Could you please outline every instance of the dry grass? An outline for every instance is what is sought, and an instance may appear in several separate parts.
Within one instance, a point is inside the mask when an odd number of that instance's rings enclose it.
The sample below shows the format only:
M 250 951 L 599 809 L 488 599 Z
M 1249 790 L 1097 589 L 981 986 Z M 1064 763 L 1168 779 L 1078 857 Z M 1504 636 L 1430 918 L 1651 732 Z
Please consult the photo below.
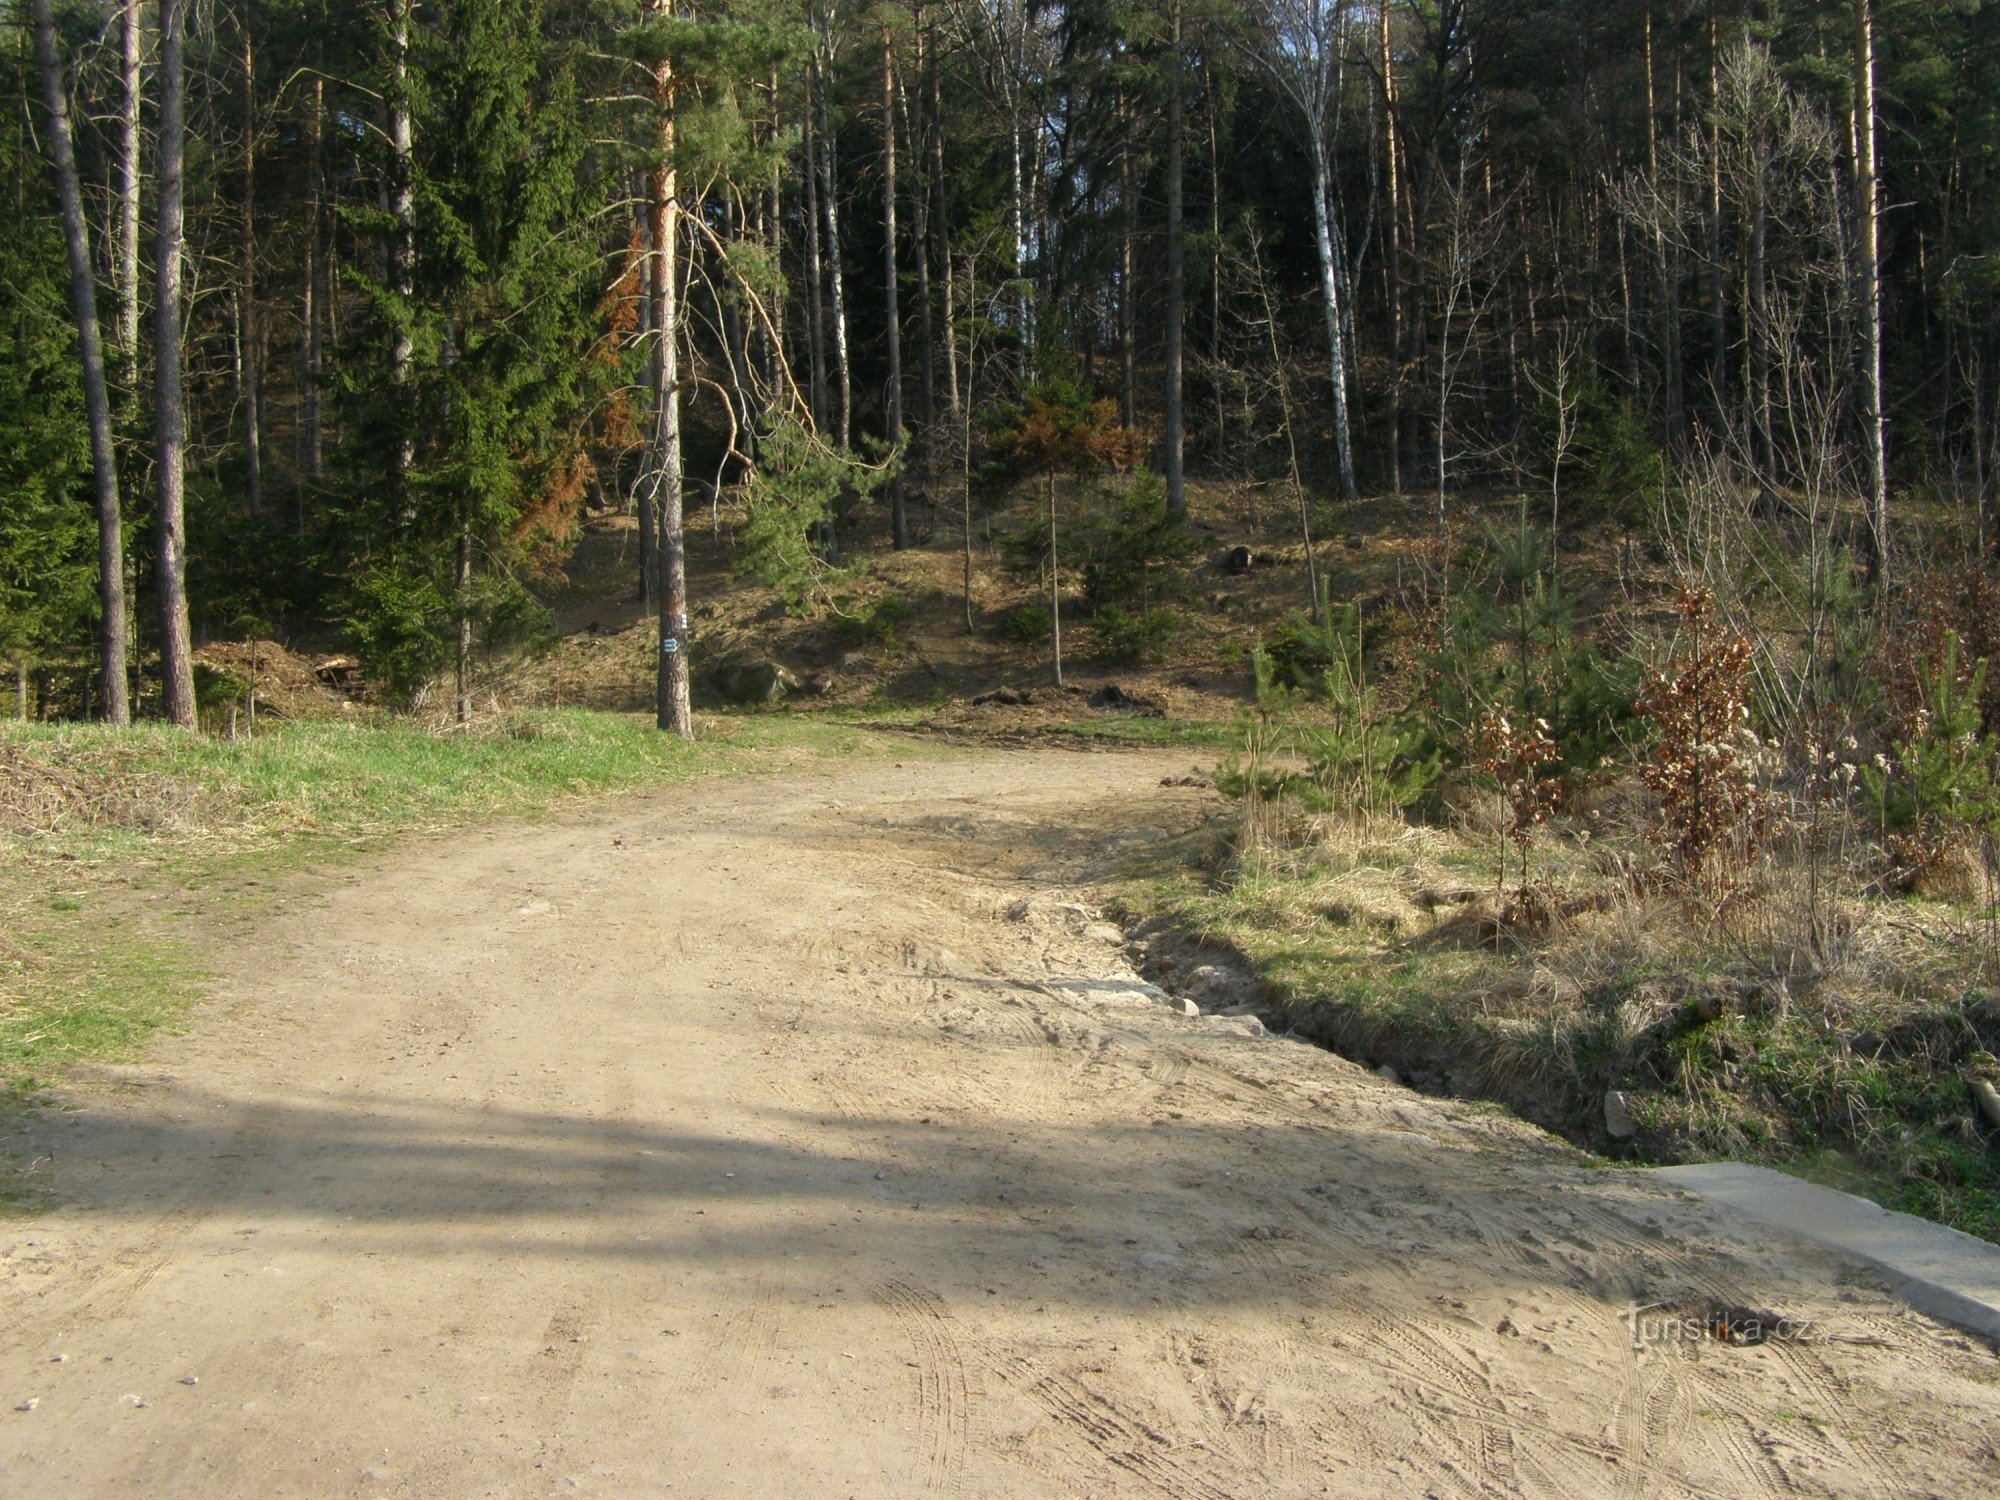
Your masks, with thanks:
M 1804 841 L 1778 839 L 1750 866 L 1691 888 L 1668 877 L 1645 841 L 1646 797 L 1612 787 L 1536 843 L 1528 890 L 1496 880 L 1498 828 L 1475 797 L 1446 828 L 1315 818 L 1276 802 L 1249 808 L 1206 872 L 1174 883 L 1167 898 L 1204 938 L 1233 945 L 1257 962 L 1300 1031 L 1371 1066 L 1386 1064 L 1417 1087 L 1494 1100 L 1597 1149 L 1649 1161 L 1745 1155 L 1805 1169 L 1990 1237 L 2000 1237 L 2000 1158 L 1966 1095 L 1968 1074 L 2000 1074 L 2000 1002 L 1986 988 L 1984 910 L 1886 895 L 1851 841 L 1841 862 L 1813 861 Z M 1608 1138 L 1601 1105 L 1612 1088 L 1631 1096 L 1641 1130 L 1631 1142 Z

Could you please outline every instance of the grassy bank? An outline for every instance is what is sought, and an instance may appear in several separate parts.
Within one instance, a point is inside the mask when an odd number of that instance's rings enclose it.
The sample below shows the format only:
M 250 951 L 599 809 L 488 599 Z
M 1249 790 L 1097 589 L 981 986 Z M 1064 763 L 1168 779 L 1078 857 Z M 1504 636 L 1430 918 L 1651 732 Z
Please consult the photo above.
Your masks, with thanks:
M 925 753 L 905 740 L 892 747 L 851 721 L 766 715 L 713 719 L 693 745 L 659 734 L 644 718 L 582 711 L 518 714 L 468 731 L 439 733 L 410 722 L 378 719 L 290 724 L 234 741 L 145 726 L 119 731 L 93 725 L 0 725 L 0 1091 L 17 1098 L 34 1094 L 73 1062 L 129 1057 L 150 1034 L 181 1016 L 202 981 L 199 959 L 161 916 L 164 899 L 190 886 L 268 868 L 339 856 L 391 837 L 498 816 L 534 814 L 570 800 L 705 775 L 745 775 L 869 753 Z
M 1723 1158 L 1767 1162 L 2000 1242 L 2000 1133 L 1981 1120 L 1967 1081 L 2000 1076 L 2000 996 L 1986 985 L 1984 912 L 1971 904 L 1883 898 L 1846 883 L 1809 892 L 1806 871 L 1777 858 L 1721 912 L 1631 876 L 1616 828 L 1555 826 L 1535 856 L 1540 910 L 1525 910 L 1516 882 L 1496 882 L 1494 841 L 1470 829 L 1386 821 L 1368 826 L 1296 816 L 1288 829 L 1246 838 L 1240 818 L 1183 849 L 1180 863 L 1141 886 L 1136 898 L 1209 943 L 1234 949 L 1253 963 L 1295 1029 L 1370 1067 L 1386 1066 L 1415 1088 L 1494 1101 L 1611 1158 L 1644 1163 Z M 1620 1094 L 1631 1129 L 1607 1116 L 1607 1095 Z M 1810 956 L 1804 929 L 1820 933 Z

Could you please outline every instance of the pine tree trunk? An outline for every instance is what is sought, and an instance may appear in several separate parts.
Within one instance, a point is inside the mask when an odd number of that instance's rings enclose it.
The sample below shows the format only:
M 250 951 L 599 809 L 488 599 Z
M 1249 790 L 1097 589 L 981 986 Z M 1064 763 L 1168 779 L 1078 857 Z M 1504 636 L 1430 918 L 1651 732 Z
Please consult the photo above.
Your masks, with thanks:
M 1713 15 L 1708 22 L 1709 62 L 1709 99 L 1711 118 L 1718 122 L 1711 126 L 1709 144 L 1709 201 L 1707 219 L 1711 328 L 1711 378 L 1719 418 L 1726 427 L 1730 411 L 1728 367 L 1729 340 L 1726 278 L 1722 252 L 1723 206 L 1721 181 L 1720 88 L 1719 28 Z
M 126 0 L 120 13 L 120 84 L 116 179 L 118 207 L 116 252 L 118 312 L 117 387 L 129 434 L 136 434 L 144 405 L 144 355 L 141 331 L 142 126 L 144 32 L 142 0 Z M 135 560 L 126 556 L 118 591 L 124 606 L 122 657 L 129 659 L 137 638 Z M 128 448 L 126 482 L 135 486 L 130 498 L 136 511 L 143 508 L 144 466 Z M 117 696 L 129 716 L 130 685 Z M 107 697 L 107 712 L 114 701 Z
M 932 220 L 935 230 L 942 299 L 943 345 L 947 405 L 952 416 L 958 416 L 961 400 L 960 376 L 955 331 L 956 306 L 945 165 L 942 94 L 937 48 L 933 45 L 929 59 L 929 82 L 930 110 L 933 126 L 931 137 L 932 187 Z
M 256 136 L 254 55 L 249 31 L 250 17 L 247 10 L 240 20 L 244 31 L 242 57 L 245 127 L 242 211 L 241 215 L 242 259 L 239 336 L 242 348 L 246 479 L 246 501 L 251 515 L 262 515 L 263 485 L 261 398 L 262 353 L 256 303 L 255 234 Z
M 1184 184 L 1183 161 L 1182 37 L 1180 8 L 1177 3 L 1170 24 L 1166 160 L 1167 234 L 1167 278 L 1165 344 L 1164 437 L 1163 465 L 1169 516 L 1185 518 L 1187 508 L 1184 469 L 1184 348 L 1185 279 L 1183 233 Z
M 640 228 L 645 256 L 644 294 L 640 322 L 648 353 L 647 383 L 650 399 L 649 430 L 655 434 L 664 400 L 663 336 L 658 320 L 661 300 L 660 267 L 650 207 Z M 639 545 L 637 601 L 648 607 L 657 604 L 658 572 L 657 469 L 652 466 L 649 435 L 646 466 L 635 486 Z
M 919 421 L 924 434 L 924 465 L 927 479 L 933 464 L 933 435 L 937 414 L 937 390 L 931 265 L 933 240 L 931 219 L 936 209 L 936 196 L 931 190 L 924 149 L 925 132 L 935 135 L 942 125 L 937 115 L 924 111 L 923 83 L 933 65 L 931 55 L 933 40 L 919 3 L 916 28 L 918 94 L 915 108 L 904 107 L 905 133 L 910 145 L 916 220 L 913 233 L 920 326 L 919 330 L 920 396 Z
M 1890 581 L 1890 533 L 1882 363 L 1882 316 L 1880 265 L 1873 23 L 1870 0 L 1855 0 L 1855 60 L 1856 198 L 1859 221 L 1860 285 L 1863 344 L 1862 375 L 1862 420 L 1871 538 L 1869 565 L 1879 594 L 1886 594 Z
M 462 517 L 457 534 L 454 573 L 454 595 L 457 614 L 455 652 L 455 709 L 457 723 L 465 726 L 471 722 L 471 676 L 472 626 L 469 604 L 472 568 L 471 534 L 469 524 Z
M 902 363 L 897 252 L 897 194 L 894 60 L 890 27 L 885 16 L 881 24 L 882 116 L 884 143 L 884 185 L 883 189 L 885 318 L 888 362 L 885 436 L 892 449 L 903 441 Z M 889 477 L 892 547 L 904 551 L 910 544 L 904 478 L 899 464 Z
M 805 110 L 803 167 L 806 273 L 807 286 L 808 348 L 810 385 L 809 400 L 814 429 L 824 431 L 827 420 L 827 400 L 826 319 L 820 224 L 821 220 L 817 169 L 818 151 L 814 112 L 810 106 Z
M 1049 546 L 1053 659 L 1055 685 L 1059 688 L 1063 686 L 1062 635 L 1061 622 L 1061 589 L 1058 542 L 1055 475 L 1052 471 L 1045 477 Z
M 1214 410 L 1214 462 L 1221 457 L 1226 446 L 1226 418 L 1222 350 L 1222 288 L 1223 284 L 1222 181 L 1215 85 L 1211 76 L 1204 89 L 1209 155 L 1209 235 L 1210 241 L 1209 294 L 1209 379 Z
M 407 323 L 407 306 L 414 293 L 414 201 L 413 132 L 408 68 L 409 32 L 413 0 L 392 0 L 391 32 L 392 68 L 389 135 L 392 158 L 391 211 L 395 226 L 390 251 L 391 281 L 405 308 L 393 336 L 391 353 L 394 379 L 398 386 L 409 384 L 414 347 Z M 399 485 L 415 462 L 414 434 L 399 414 L 400 435 L 396 464 Z M 410 498 L 405 494 L 397 499 L 407 515 Z
M 161 0 L 160 96 L 157 147 L 159 190 L 156 261 L 155 414 L 156 437 L 155 578 L 160 619 L 161 668 L 164 712 L 172 723 L 190 729 L 197 724 L 185 575 L 184 471 L 185 423 L 182 382 L 182 264 L 185 241 L 183 195 L 185 144 L 185 48 L 186 0 Z
M 773 266 L 780 271 L 779 284 L 772 292 L 769 319 L 759 327 L 767 409 L 777 402 L 785 363 L 784 334 L 790 323 L 789 288 L 782 277 L 785 233 L 784 202 L 785 164 L 780 149 L 783 133 L 780 78 L 774 69 L 769 81 L 771 106 L 766 144 L 772 158 L 759 225 L 760 240 Z
M 143 53 L 142 0 L 125 0 L 121 10 L 120 45 L 120 106 L 117 159 L 117 290 L 119 302 L 118 353 L 124 365 L 123 376 L 134 407 L 137 401 L 140 328 L 139 265 L 140 236 L 141 130 L 140 121 Z
M 323 449 L 321 413 L 322 359 L 323 352 L 319 295 L 322 250 L 321 235 L 322 228 L 324 81 L 315 78 L 311 92 L 311 111 L 308 127 L 308 193 L 302 333 L 301 443 L 303 472 L 309 482 L 317 482 L 323 475 Z
M 1403 396 L 1406 355 L 1404 331 L 1404 293 L 1402 267 L 1402 199 L 1399 165 L 1399 120 L 1392 43 L 1389 0 L 1380 0 L 1378 19 L 1379 67 L 1384 106 L 1387 195 L 1385 274 L 1391 365 L 1387 420 L 1390 493 L 1400 495 L 1403 487 Z
M 656 496 L 659 534 L 658 598 L 660 647 L 657 677 L 657 726 L 685 739 L 693 738 L 687 634 L 686 567 L 683 528 L 683 455 L 680 418 L 678 333 L 680 326 L 678 177 L 675 162 L 675 83 L 670 62 L 663 61 L 654 68 L 654 92 L 658 118 L 655 161 L 651 171 L 650 220 L 655 261 L 656 387 L 659 396 L 653 451 L 652 493 Z M 672 0 L 654 0 L 657 10 L 668 12 Z
M 1119 164 L 1120 202 L 1120 258 L 1119 345 L 1121 381 L 1121 421 L 1128 429 L 1136 426 L 1136 326 L 1135 267 L 1138 214 L 1129 132 L 1131 127 L 1121 98 L 1119 109 L 1121 120 Z
M 48 122 L 49 149 L 55 171 L 69 268 L 72 311 L 78 327 L 80 364 L 92 461 L 93 494 L 99 531 L 99 651 L 106 719 L 116 724 L 129 724 L 130 712 L 126 651 L 122 521 L 108 391 L 80 182 L 70 128 L 51 0 L 33 0 L 35 43 Z M 25 717 L 25 661 L 17 662 Z

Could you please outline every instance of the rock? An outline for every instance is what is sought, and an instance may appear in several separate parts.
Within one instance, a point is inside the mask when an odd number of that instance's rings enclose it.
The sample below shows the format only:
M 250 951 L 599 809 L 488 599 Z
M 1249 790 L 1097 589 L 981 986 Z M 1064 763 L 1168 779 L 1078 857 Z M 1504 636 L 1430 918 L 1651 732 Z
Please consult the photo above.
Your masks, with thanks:
M 830 673 L 815 673 L 808 676 L 804 685 L 804 691 L 810 696 L 823 698 L 833 695 L 839 687 L 838 677 Z
M 1202 1013 L 1200 1007 L 1195 1001 L 1182 997 L 1171 996 L 1161 992 L 1158 997 L 1158 1002 L 1182 1015 L 1190 1017 L 1199 1017 Z
M 1603 1106 L 1604 1121 L 1607 1133 L 1613 1140 L 1628 1140 L 1636 1134 L 1637 1128 L 1632 1116 L 1628 1096 L 1624 1091 L 1613 1090 L 1606 1093 Z
M 801 685 L 795 675 L 779 663 L 767 661 L 723 670 L 718 685 L 727 700 L 740 705 L 768 704 L 778 701 Z
M 1239 575 L 1248 572 L 1254 564 L 1254 552 L 1248 545 L 1238 545 L 1229 549 L 1224 555 L 1223 566 L 1228 572 Z
M 842 654 L 839 663 L 840 669 L 844 672 L 851 672 L 872 670 L 873 664 L 869 658 L 860 652 L 849 651 Z
M 1357 552 L 1363 550 L 1365 543 L 1364 537 L 1359 532 L 1348 532 L 1344 538 L 1344 544 L 1348 550 Z
M 1244 1014 L 1226 1015 L 1216 1014 L 1205 1018 L 1209 1024 L 1220 1029 L 1229 1030 L 1245 1036 L 1261 1037 L 1268 1033 L 1259 1017 Z
M 1564 532 L 1559 537 L 1557 543 L 1558 550 L 1566 554 L 1574 554 L 1583 550 L 1583 543 L 1580 537 L 1571 532 Z
M 1376 1076 L 1392 1084 L 1400 1084 L 1402 1080 L 1397 1071 L 1390 1065 L 1385 1063 L 1374 1070 Z
M 1086 940 L 1118 946 L 1122 946 L 1125 940 L 1125 935 L 1121 929 L 1107 922 L 1094 922 L 1087 925 L 1082 934 Z

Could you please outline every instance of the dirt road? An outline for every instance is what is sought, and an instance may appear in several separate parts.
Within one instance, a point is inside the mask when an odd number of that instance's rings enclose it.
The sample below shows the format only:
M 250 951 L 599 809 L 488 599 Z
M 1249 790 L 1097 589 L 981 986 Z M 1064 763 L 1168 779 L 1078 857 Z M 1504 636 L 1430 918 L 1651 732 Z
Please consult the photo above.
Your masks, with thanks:
M 1184 826 L 1201 793 L 1158 786 L 1187 756 L 1034 752 L 917 759 L 679 788 L 544 824 L 465 833 L 321 877 L 278 923 L 216 946 L 222 997 L 195 1030 L 36 1124 L 63 1206 L 0 1226 L 0 1493 L 24 1496 L 689 1496 L 1974 1495 L 2000 1476 L 1996 1359 L 1799 1247 L 1760 1245 L 1699 1206 L 1581 1158 L 1489 1110 L 1422 1098 L 1294 1041 L 1248 1037 L 1147 1001 L 1087 909 L 1089 877 L 1123 845 Z M 1697 1337 L 1635 1345 L 1622 1313 L 1630 1302 L 1767 1307 L 1808 1325 L 1804 1339 L 1741 1349 Z

